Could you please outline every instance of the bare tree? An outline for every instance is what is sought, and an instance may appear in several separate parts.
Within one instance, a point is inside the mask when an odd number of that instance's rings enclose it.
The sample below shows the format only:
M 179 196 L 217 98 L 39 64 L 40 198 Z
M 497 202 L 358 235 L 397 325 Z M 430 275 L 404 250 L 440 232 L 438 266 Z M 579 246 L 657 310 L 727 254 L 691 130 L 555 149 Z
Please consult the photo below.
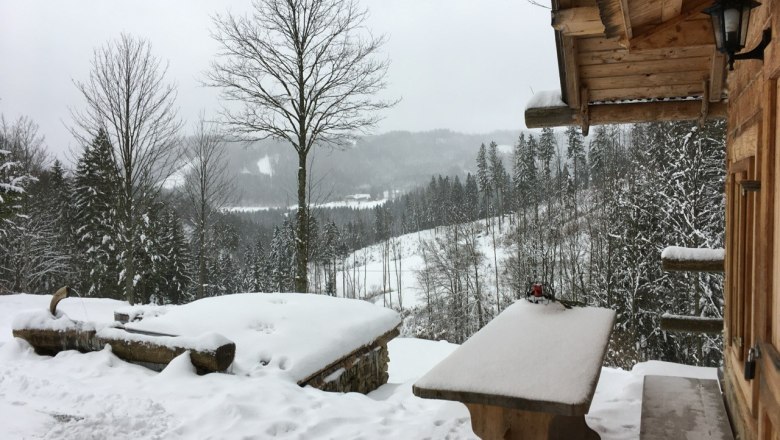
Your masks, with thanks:
M 73 81 L 87 103 L 83 110 L 71 112 L 75 122 L 71 131 L 82 144 L 86 144 L 96 137 L 101 129 L 106 132 L 113 147 L 122 185 L 122 193 L 117 195 L 124 246 L 122 255 L 125 292 L 128 302 L 134 303 L 135 268 L 134 257 L 139 232 L 138 221 L 158 194 L 163 182 L 171 173 L 177 146 L 177 137 L 181 124 L 174 107 L 176 88 L 163 82 L 168 66 L 161 66 L 160 60 L 152 55 L 150 42 L 123 34 L 119 38 L 94 51 L 89 79 L 85 82 Z
M 206 278 L 206 249 L 207 235 L 212 222 L 213 214 L 226 205 L 233 193 L 233 179 L 227 175 L 228 162 L 225 153 L 225 145 L 223 137 L 214 126 L 205 121 L 203 113 L 201 114 L 193 136 L 185 142 L 184 153 L 187 170 L 184 181 L 183 192 L 192 209 L 192 221 L 195 227 L 198 265 L 198 279 L 197 298 L 202 298 L 204 294 L 204 286 L 207 282 Z
M 15 162 L 17 167 L 25 172 L 37 175 L 41 173 L 48 163 L 49 159 L 44 142 L 44 138 L 39 132 L 39 125 L 27 116 L 20 116 L 13 123 L 9 123 L 2 114 L 0 116 L 0 150 L 5 150 Z
M 374 59 L 385 39 L 366 35 L 364 24 L 368 12 L 358 7 L 356 0 L 255 0 L 253 15 L 240 17 L 229 13 L 213 18 L 216 29 L 214 36 L 221 48 L 208 76 L 208 85 L 222 88 L 222 98 L 229 102 L 238 102 L 237 106 L 223 108 L 224 123 L 237 134 L 248 140 L 275 139 L 288 142 L 298 154 L 297 196 L 298 200 L 295 289 L 304 292 L 308 290 L 307 270 L 308 218 L 306 194 L 306 157 L 315 145 L 346 147 L 359 134 L 364 133 L 379 121 L 378 112 L 395 104 L 372 97 L 386 86 L 383 79 L 388 67 L 388 61 Z

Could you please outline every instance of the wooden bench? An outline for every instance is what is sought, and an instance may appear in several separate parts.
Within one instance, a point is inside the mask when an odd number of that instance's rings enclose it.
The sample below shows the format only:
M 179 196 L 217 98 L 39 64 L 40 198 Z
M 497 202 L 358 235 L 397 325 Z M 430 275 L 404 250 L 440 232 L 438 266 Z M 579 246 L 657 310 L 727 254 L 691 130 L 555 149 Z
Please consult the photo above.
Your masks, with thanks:
M 734 440 L 718 381 L 712 380 L 665 376 L 651 376 L 644 377 L 640 433 L 640 440 L 671 440 L 675 439 L 698 440 Z
M 461 401 L 470 410 L 473 431 L 483 439 L 533 439 L 588 440 L 600 437 L 585 424 L 585 415 L 589 410 L 615 318 L 615 312 L 607 309 L 591 308 L 566 309 L 558 303 L 533 304 L 520 300 L 508 308 L 414 384 L 413 391 L 418 397 Z

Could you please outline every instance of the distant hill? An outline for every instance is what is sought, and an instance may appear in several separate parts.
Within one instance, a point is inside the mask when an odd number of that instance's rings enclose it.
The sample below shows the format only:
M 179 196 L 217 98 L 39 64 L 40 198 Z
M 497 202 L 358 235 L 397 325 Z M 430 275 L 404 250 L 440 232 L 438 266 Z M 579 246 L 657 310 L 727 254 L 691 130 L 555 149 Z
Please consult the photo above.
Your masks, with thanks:
M 350 194 L 367 193 L 378 199 L 386 191 L 404 191 L 428 182 L 432 175 L 464 175 L 468 172 L 474 173 L 476 157 L 480 144 L 494 141 L 501 146 L 500 151 L 508 153 L 520 134 L 520 130 L 508 130 L 482 134 L 464 134 L 446 130 L 413 133 L 400 131 L 361 138 L 353 147 L 345 150 L 315 149 L 309 159 L 313 161 L 312 202 L 321 203 L 342 200 Z M 230 172 L 235 174 L 239 195 L 238 206 L 288 206 L 296 203 L 296 189 L 297 157 L 289 145 L 273 141 L 263 141 L 247 145 L 242 143 L 230 144 L 229 149 Z

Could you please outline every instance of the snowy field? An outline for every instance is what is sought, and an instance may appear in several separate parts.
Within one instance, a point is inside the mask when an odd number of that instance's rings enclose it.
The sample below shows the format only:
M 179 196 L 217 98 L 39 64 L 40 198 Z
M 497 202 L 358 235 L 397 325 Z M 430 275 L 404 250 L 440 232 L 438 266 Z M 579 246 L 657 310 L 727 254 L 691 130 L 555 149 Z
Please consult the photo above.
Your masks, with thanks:
M 24 310 L 47 308 L 51 296 L 14 295 L 0 297 L 0 439 L 384 439 L 474 439 L 466 406 L 452 402 L 419 399 L 411 394 L 411 384 L 457 347 L 453 344 L 412 339 L 396 339 L 390 343 L 390 382 L 369 395 L 328 393 L 311 388 L 301 388 L 285 376 L 269 375 L 257 377 L 225 374 L 195 375 L 186 355 L 176 359 L 161 374 L 121 361 L 107 349 L 93 353 L 64 352 L 54 357 L 36 356 L 26 342 L 11 337 L 11 324 L 15 315 Z M 644 374 L 665 374 L 715 378 L 715 370 L 655 362 L 638 364 L 631 372 L 604 368 L 587 422 L 606 439 L 638 439 L 642 380 Z M 68 298 L 58 307 L 73 319 L 107 323 L 113 319 L 113 311 L 128 304 L 111 300 Z

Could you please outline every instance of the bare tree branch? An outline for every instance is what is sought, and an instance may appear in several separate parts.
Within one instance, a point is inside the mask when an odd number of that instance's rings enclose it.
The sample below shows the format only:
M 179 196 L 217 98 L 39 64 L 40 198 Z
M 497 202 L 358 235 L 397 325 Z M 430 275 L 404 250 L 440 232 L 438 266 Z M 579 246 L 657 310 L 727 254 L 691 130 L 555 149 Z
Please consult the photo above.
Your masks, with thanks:
M 206 85 L 221 88 L 221 96 L 227 103 L 221 110 L 222 121 L 232 134 L 247 140 L 275 139 L 288 142 L 299 156 L 296 282 L 296 290 L 307 291 L 307 264 L 308 230 L 306 192 L 306 157 L 315 145 L 343 148 L 351 144 L 358 135 L 367 133 L 380 119 L 379 112 L 392 106 L 397 102 L 378 100 L 373 96 L 385 88 L 384 78 L 389 66 L 389 61 L 376 58 L 384 42 L 384 37 L 374 38 L 364 27 L 367 11 L 358 7 L 357 0 L 255 0 L 252 16 L 217 15 L 212 19 L 217 30 L 212 34 L 221 48 L 207 75 Z

